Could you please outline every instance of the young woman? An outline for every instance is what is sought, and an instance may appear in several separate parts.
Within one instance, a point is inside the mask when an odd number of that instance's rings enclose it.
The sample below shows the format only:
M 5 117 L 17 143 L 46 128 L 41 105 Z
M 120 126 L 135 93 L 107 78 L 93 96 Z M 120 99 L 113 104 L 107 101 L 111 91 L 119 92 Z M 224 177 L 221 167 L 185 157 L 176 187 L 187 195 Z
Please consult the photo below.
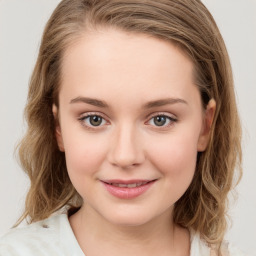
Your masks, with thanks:
M 235 99 L 231 69 L 225 45 L 211 14 L 199 0 L 64 0 L 56 8 L 45 28 L 38 58 L 31 80 L 27 104 L 25 112 L 29 128 L 19 147 L 21 164 L 32 182 L 27 197 L 25 211 L 20 221 L 27 219 L 30 224 L 26 227 L 14 229 L 0 240 L 0 255 L 84 255 L 88 256 L 99 255 L 148 255 L 198 255 L 243 255 L 223 240 L 226 229 L 227 195 L 238 180 L 234 180 L 235 166 L 241 176 L 240 126 Z

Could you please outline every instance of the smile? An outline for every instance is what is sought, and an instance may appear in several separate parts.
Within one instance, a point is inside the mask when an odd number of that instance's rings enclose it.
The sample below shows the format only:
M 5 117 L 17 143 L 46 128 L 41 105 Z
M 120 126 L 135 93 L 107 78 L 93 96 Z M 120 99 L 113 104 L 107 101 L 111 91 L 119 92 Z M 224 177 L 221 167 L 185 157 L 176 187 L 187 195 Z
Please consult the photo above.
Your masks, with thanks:
M 123 181 L 112 180 L 110 181 L 102 181 L 102 183 L 107 191 L 112 195 L 118 198 L 123 199 L 132 199 L 137 197 L 145 193 L 156 181 L 157 180 L 153 180 Z
M 147 182 L 132 183 L 127 184 L 123 183 L 107 183 L 110 185 L 117 187 L 129 188 L 133 188 L 141 186 L 146 184 L 150 182 L 146 181 Z

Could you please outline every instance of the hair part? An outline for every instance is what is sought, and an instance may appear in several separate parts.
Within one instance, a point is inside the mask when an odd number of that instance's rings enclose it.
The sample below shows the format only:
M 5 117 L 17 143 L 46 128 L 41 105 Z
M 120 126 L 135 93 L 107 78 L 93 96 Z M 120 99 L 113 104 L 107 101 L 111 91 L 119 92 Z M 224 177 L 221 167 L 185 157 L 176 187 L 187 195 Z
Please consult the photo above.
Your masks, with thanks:
M 73 210 L 81 206 L 82 200 L 74 188 L 68 176 L 65 161 L 65 154 L 58 149 L 55 134 L 55 121 L 52 112 L 52 104 L 58 105 L 58 94 L 61 83 L 61 71 L 62 59 L 66 49 L 88 31 L 105 28 L 113 28 L 132 33 L 142 33 L 178 45 L 190 58 L 194 64 L 195 81 L 201 94 L 203 106 L 205 109 L 210 99 L 215 99 L 217 108 L 211 130 L 210 142 L 205 152 L 199 152 L 195 175 L 191 184 L 183 196 L 176 202 L 174 210 L 174 222 L 185 227 L 199 231 L 208 243 L 219 245 L 223 239 L 227 226 L 227 195 L 234 186 L 234 173 L 237 166 L 238 181 L 242 174 L 241 165 L 241 131 L 235 97 L 231 66 L 224 42 L 213 18 L 204 5 L 198 0 L 104 0 L 63 0 L 57 7 L 50 18 L 45 28 L 37 61 L 31 78 L 25 115 L 28 126 L 27 132 L 19 146 L 19 154 L 21 165 L 31 180 L 31 186 L 26 199 L 25 211 L 19 221 L 29 217 L 29 222 L 34 222 L 48 217 L 58 210 L 66 206 Z

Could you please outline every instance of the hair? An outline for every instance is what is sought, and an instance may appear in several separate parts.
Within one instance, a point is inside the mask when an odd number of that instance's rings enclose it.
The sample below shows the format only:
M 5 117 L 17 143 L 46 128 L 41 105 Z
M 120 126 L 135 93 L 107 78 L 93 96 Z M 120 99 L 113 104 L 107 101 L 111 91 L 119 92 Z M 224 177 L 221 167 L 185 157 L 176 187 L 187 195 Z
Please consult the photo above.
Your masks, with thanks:
M 31 78 L 25 114 L 28 127 L 27 132 L 19 145 L 19 156 L 22 167 L 30 179 L 31 185 L 27 195 L 24 212 L 18 223 L 25 219 L 30 223 L 46 218 L 66 206 L 70 209 L 78 209 L 82 204 L 82 199 L 73 186 L 67 172 L 64 153 L 59 150 L 55 135 L 55 122 L 52 110 L 52 104 L 58 105 L 58 94 L 61 83 L 61 69 L 62 59 L 66 49 L 90 29 L 105 28 L 114 28 L 125 32 L 145 34 L 178 45 L 194 63 L 195 82 L 201 94 L 202 105 L 205 109 L 210 99 L 215 99 L 217 107 L 210 133 L 210 139 L 207 149 L 203 152 L 198 153 L 197 164 L 193 180 L 186 192 L 175 204 L 174 211 L 174 222 L 182 226 L 199 232 L 206 241 L 213 245 L 219 245 L 223 239 L 227 226 L 228 193 L 240 179 L 242 173 L 241 164 L 241 131 L 235 97 L 231 66 L 225 45 L 214 19 L 200 0 L 64 0 L 57 7 L 50 18 L 44 31 L 37 61 Z

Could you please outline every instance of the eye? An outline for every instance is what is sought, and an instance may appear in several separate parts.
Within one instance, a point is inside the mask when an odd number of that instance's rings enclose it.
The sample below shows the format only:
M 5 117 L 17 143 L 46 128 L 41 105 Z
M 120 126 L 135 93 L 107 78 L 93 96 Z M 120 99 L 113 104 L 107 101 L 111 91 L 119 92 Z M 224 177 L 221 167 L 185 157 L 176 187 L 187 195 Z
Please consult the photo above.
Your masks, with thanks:
M 164 115 L 160 114 L 162 115 L 158 115 L 151 117 L 151 118 L 148 123 L 149 124 L 153 126 L 162 127 L 167 127 L 171 125 L 172 123 L 177 121 L 178 120 L 174 118 L 166 115 Z
M 107 122 L 102 116 L 94 114 L 89 114 L 87 115 L 80 118 L 79 117 L 79 121 L 81 121 L 84 126 L 91 127 L 97 127 L 105 125 Z

